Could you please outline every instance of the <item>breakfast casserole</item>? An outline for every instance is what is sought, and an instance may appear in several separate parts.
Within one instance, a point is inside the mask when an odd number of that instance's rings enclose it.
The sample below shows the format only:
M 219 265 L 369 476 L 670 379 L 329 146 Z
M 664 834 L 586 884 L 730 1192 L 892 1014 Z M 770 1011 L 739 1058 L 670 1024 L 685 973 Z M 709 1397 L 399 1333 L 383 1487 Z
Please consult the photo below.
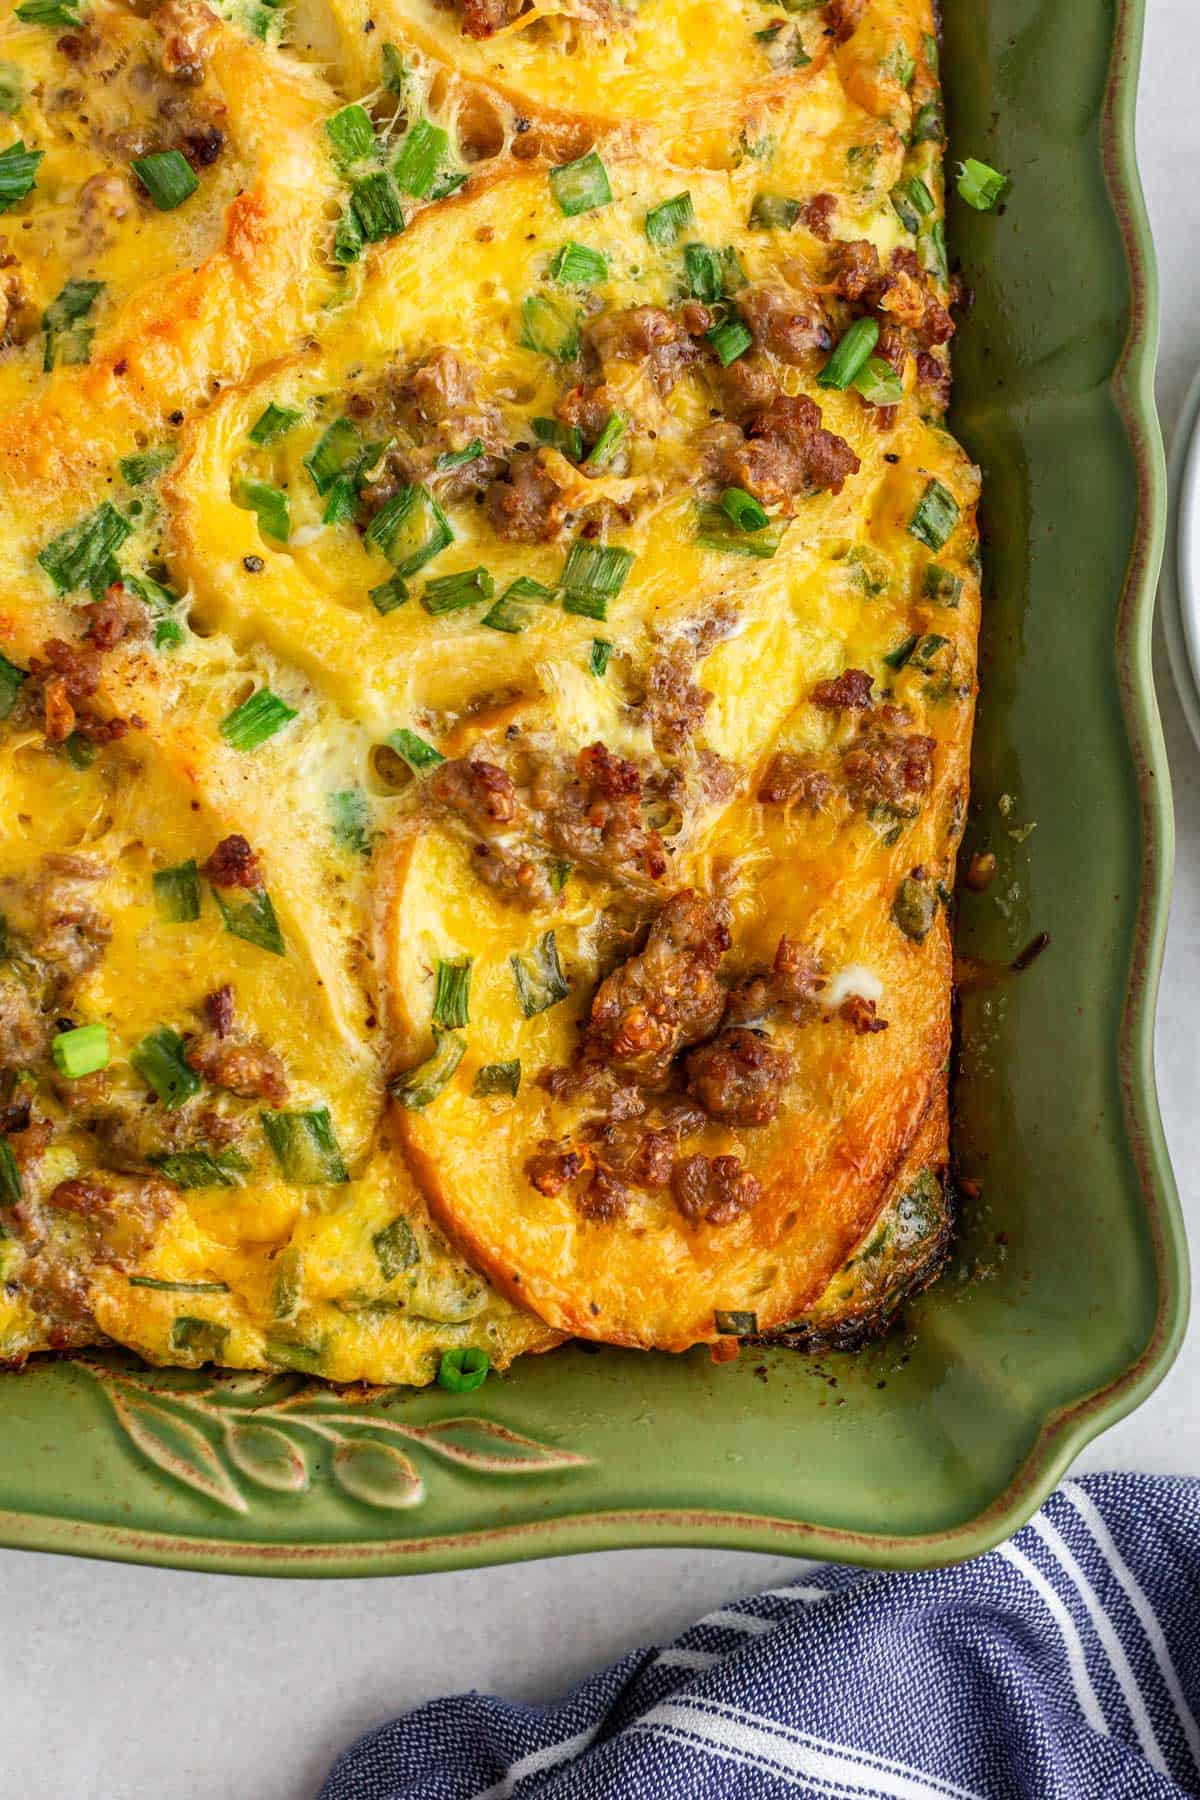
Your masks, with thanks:
M 952 886 L 966 808 L 979 616 L 978 473 L 945 428 L 953 290 L 943 224 L 945 135 L 932 0 L 602 0 L 23 0 L 0 25 L 0 1070 L 0 1360 L 116 1343 L 157 1364 L 293 1369 L 343 1382 L 471 1385 L 568 1337 L 726 1357 L 747 1337 L 843 1344 L 882 1326 L 939 1265 L 947 1245 Z

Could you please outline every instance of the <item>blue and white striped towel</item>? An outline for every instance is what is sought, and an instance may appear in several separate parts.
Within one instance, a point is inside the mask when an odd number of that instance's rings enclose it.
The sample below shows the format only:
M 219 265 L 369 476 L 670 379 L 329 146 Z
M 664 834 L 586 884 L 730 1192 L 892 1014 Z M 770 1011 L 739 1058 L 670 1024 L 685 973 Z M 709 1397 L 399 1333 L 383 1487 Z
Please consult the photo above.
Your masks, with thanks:
M 820 1800 L 1096 1800 L 1200 1795 L 1200 1481 L 1111 1475 L 1067 1482 L 1009 1544 L 972 1562 L 939 1572 L 892 1575 L 830 1566 L 712 1614 L 665 1649 L 634 1651 L 550 1708 L 520 1706 L 476 1694 L 438 1700 L 370 1733 L 340 1756 L 320 1800 L 774 1800 L 775 1795 Z

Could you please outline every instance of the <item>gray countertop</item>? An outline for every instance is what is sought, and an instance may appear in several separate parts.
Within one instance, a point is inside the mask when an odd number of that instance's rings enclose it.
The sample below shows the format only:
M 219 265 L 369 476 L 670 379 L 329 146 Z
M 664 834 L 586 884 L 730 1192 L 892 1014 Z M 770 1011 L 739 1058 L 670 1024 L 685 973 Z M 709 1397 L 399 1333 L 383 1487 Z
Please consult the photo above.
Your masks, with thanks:
M 473 1686 L 526 1698 L 551 1698 L 595 1666 L 639 1641 L 663 1638 L 723 1600 L 795 1573 L 784 1559 L 728 1553 L 662 1551 L 585 1556 L 472 1573 L 377 1581 L 281 1582 L 164 1572 L 0 1552 L 0 1701 L 4 1719 L 0 1798 L 54 1795 L 61 1800 L 129 1800 L 187 1795 L 187 1800 L 299 1800 L 314 1793 L 333 1755 L 358 1732 L 429 1696 Z M 1168 438 L 1200 355 L 1200 320 L 1192 298 L 1200 257 L 1200 189 L 1191 177 L 1197 133 L 1195 70 L 1200 58 L 1200 14 L 1193 0 L 1153 0 L 1149 6 L 1139 134 L 1143 173 L 1158 245 L 1163 295 L 1163 337 L 1158 392 Z M 1193 1012 L 1200 992 L 1200 759 L 1180 714 L 1160 645 L 1157 672 L 1175 784 L 1179 859 L 1157 1038 L 1158 1074 L 1167 1130 L 1195 1241 L 1200 1244 L 1200 1102 Z M 1092 1447 L 1083 1465 L 1200 1473 L 1200 1328 L 1150 1403 Z

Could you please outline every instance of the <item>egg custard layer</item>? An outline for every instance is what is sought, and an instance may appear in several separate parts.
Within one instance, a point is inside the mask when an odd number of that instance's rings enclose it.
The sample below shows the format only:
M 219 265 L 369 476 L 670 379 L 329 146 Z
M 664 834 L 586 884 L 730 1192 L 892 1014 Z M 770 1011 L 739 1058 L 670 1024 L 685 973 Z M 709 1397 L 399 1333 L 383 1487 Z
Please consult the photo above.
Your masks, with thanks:
M 462 1384 L 570 1335 L 667 1351 L 782 1331 L 792 1343 L 850 1342 L 933 1274 L 946 1246 L 951 887 L 965 811 L 979 607 L 976 473 L 945 429 L 951 296 L 942 219 L 942 121 L 929 0 L 542 5 L 541 0 L 306 0 L 275 6 L 23 0 L 0 23 L 0 913 L 0 1359 L 115 1342 L 156 1363 L 295 1369 L 342 1381 Z

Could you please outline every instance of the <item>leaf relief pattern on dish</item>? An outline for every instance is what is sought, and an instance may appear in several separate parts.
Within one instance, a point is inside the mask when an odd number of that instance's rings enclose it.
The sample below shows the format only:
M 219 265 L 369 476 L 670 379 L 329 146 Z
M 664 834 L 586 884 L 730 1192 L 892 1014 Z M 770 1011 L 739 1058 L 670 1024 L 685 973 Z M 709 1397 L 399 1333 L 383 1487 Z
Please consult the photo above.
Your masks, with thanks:
M 423 1425 L 402 1423 L 369 1409 L 389 1401 L 397 1389 L 375 1389 L 355 1401 L 320 1385 L 270 1373 L 212 1377 L 195 1386 L 187 1374 L 123 1370 L 82 1358 L 80 1363 L 101 1387 L 125 1436 L 136 1451 L 159 1470 L 234 1514 L 248 1513 L 254 1488 L 281 1495 L 304 1495 L 325 1475 L 344 1496 L 377 1509 L 404 1510 L 421 1505 L 428 1495 L 421 1469 L 397 1439 L 434 1459 L 493 1477 L 541 1475 L 588 1467 L 590 1459 L 477 1416 L 455 1416 Z

